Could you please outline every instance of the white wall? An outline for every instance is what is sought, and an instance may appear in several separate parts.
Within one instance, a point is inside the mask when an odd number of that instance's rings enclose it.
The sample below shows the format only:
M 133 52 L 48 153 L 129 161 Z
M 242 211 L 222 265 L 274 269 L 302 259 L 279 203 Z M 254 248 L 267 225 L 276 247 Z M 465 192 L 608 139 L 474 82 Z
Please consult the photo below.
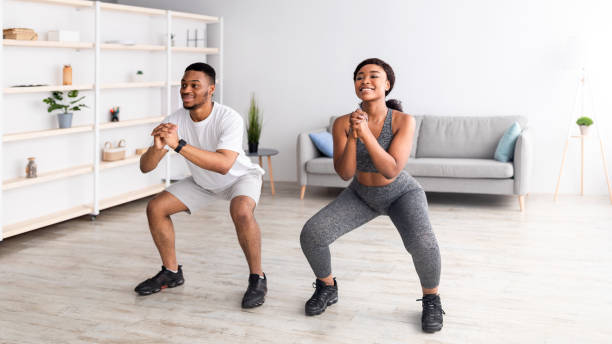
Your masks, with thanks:
M 423 0 L 407 1 L 393 0 L 375 1 L 352 0 L 332 1 L 314 0 L 306 2 L 279 0 L 242 1 L 238 0 L 210 1 L 119 0 L 120 3 L 223 16 L 225 21 L 225 103 L 244 114 L 248 108 L 249 94 L 255 92 L 264 110 L 265 125 L 260 146 L 280 148 L 281 154 L 273 159 L 275 179 L 287 181 L 296 181 L 295 145 L 297 133 L 326 125 L 330 115 L 344 114 L 354 109 L 357 101 L 352 85 L 352 70 L 363 58 L 380 57 L 395 68 L 397 82 L 391 97 L 402 99 L 406 112 L 416 114 L 473 115 L 499 115 L 520 114 L 528 117 L 535 139 L 534 192 L 553 193 L 556 182 L 578 75 L 564 68 L 568 60 L 566 44 L 570 37 L 579 36 L 590 50 L 588 65 L 592 78 L 600 131 L 608 136 L 607 154 L 608 168 L 612 159 L 611 119 L 612 101 L 608 95 L 612 78 L 612 49 L 609 44 L 612 28 L 609 18 L 612 7 L 608 1 L 559 1 Z M 585 191 L 590 194 L 606 194 L 598 143 L 592 139 L 587 145 Z M 577 192 L 579 171 L 578 143 L 574 142 L 570 149 L 561 192 Z

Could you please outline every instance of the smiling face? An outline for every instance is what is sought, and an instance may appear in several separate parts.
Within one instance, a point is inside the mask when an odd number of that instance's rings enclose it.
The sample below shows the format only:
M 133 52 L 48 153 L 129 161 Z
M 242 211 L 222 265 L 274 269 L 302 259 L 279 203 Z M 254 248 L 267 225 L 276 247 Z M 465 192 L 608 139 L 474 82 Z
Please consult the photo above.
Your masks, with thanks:
M 211 101 L 215 89 L 215 85 L 211 83 L 210 78 L 204 73 L 199 71 L 189 70 L 184 73 L 184 74 L 181 84 L 180 92 L 184 108 L 188 110 L 194 110 Z
M 385 99 L 385 92 L 390 89 L 390 83 L 387 78 L 387 75 L 382 67 L 374 64 L 366 64 L 357 73 L 354 81 L 355 91 L 358 97 L 363 101 L 372 101 L 380 98 Z

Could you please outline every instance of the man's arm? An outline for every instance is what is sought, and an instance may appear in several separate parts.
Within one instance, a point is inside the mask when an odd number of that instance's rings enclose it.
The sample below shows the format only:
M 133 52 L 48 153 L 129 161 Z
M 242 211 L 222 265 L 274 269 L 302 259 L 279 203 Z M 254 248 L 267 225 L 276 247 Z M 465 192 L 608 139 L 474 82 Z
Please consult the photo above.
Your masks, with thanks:
M 224 175 L 227 174 L 232 167 L 237 158 L 239 153 L 232 150 L 224 149 L 219 149 L 214 152 L 203 150 L 193 146 L 188 143 L 184 146 L 183 146 L 179 153 L 192 163 L 203 169 L 216 172 Z M 175 125 L 170 123 L 165 125 L 165 127 L 154 133 L 158 133 L 161 138 L 170 148 L 175 149 L 178 145 L 178 127 Z
M 141 156 L 140 161 L 140 168 L 143 173 L 147 173 L 155 169 L 161 160 L 167 152 L 167 149 L 164 148 L 165 144 L 164 140 L 158 135 L 153 134 L 166 124 L 159 124 L 153 131 L 152 135 L 154 135 L 154 144 Z

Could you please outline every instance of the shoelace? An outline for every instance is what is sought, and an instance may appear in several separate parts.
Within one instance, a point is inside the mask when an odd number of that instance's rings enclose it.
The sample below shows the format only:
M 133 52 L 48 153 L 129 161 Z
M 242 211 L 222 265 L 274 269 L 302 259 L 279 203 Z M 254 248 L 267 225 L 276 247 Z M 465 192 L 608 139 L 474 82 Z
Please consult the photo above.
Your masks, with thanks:
M 415 300 L 417 301 L 421 301 L 423 302 L 424 310 L 427 310 L 426 314 L 430 317 L 434 317 L 438 315 L 436 311 L 439 309 L 440 313 L 442 314 L 446 314 L 443 309 L 442 310 L 441 304 L 436 303 L 434 300 L 426 300 L 422 298 L 420 299 Z

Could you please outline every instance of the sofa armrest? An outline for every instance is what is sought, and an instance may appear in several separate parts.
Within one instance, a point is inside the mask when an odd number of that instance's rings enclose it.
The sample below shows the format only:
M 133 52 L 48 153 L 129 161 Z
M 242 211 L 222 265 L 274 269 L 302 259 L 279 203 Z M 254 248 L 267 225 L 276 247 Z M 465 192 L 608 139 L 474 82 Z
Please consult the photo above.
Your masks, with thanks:
M 532 152 L 532 140 L 529 129 L 525 128 L 517 139 L 514 154 L 514 193 L 517 195 L 526 195 L 529 191 L 532 170 L 532 161 L 533 157 Z
M 306 163 L 310 160 L 314 158 L 322 156 L 322 155 L 313 143 L 309 136 L 310 133 L 314 133 L 324 131 L 326 131 L 326 128 L 320 128 L 307 132 L 299 134 L 297 140 L 296 152 L 297 158 L 297 179 L 299 185 L 307 185 Z

